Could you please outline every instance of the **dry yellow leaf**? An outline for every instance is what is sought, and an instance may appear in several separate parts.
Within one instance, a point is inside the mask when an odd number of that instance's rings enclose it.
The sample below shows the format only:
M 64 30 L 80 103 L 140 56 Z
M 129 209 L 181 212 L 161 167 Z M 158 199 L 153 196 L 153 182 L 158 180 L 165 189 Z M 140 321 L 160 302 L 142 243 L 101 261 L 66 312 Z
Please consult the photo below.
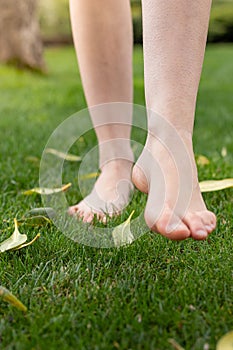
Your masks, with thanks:
M 222 190 L 228 188 L 233 187 L 233 178 L 226 178 L 228 179 L 218 180 L 212 180 L 204 181 L 200 182 L 200 186 L 201 192 L 209 192 Z
M 54 209 L 50 207 L 37 207 L 39 208 L 34 208 L 30 210 L 25 214 L 25 218 L 27 217 L 31 217 L 42 216 L 48 218 L 55 217 L 56 215 L 56 213 Z
M 201 166 L 207 165 L 211 163 L 210 162 L 208 158 L 206 156 L 202 155 L 196 155 L 196 163 Z
M 49 195 L 57 193 L 66 191 L 66 190 L 72 186 L 72 184 L 70 183 L 67 184 L 62 186 L 63 187 L 57 188 L 35 188 L 21 192 L 25 195 L 31 195 L 35 193 L 43 195 Z
M 226 334 L 218 341 L 217 345 L 216 350 L 233 350 L 233 331 L 231 331 Z
M 25 161 L 37 164 L 38 166 L 40 162 L 40 160 L 38 157 L 32 156 L 27 156 L 25 159 Z
M 45 148 L 45 153 L 53 154 L 54 155 L 62 159 L 73 162 L 81 161 L 81 157 L 71 154 L 62 152 L 52 148 L 47 148 L 46 150 Z
M 11 251 L 18 250 L 22 248 L 30 245 L 41 236 L 38 233 L 31 242 L 25 243 L 27 240 L 27 235 L 25 234 L 21 234 L 18 229 L 18 223 L 16 219 L 14 219 L 15 229 L 12 235 L 13 236 L 11 236 L 0 244 L 0 252 Z
M 227 148 L 225 147 L 223 147 L 221 151 L 221 154 L 223 158 L 227 156 Z
M 52 223 L 50 219 L 47 217 L 40 215 L 36 215 L 38 216 L 24 217 L 18 220 L 18 224 L 20 225 L 20 224 L 24 223 L 28 225 L 35 226 L 41 226 L 46 224 L 50 224 Z
M 94 173 L 90 173 L 82 175 L 80 177 L 81 180 L 84 180 L 98 177 L 99 176 L 99 172 L 92 172 Z
M 26 243 L 23 244 L 12 249 L 12 251 L 18 250 L 22 248 L 26 247 L 32 244 L 40 237 L 40 233 L 38 233 L 30 242 Z
M 4 301 L 8 302 L 20 310 L 26 312 L 27 310 L 26 306 L 21 302 L 8 290 L 5 287 L 1 286 L 0 287 L 0 296 Z
M 132 212 L 126 221 L 119 225 L 114 228 L 112 234 L 113 239 L 116 247 L 121 247 L 119 246 L 130 244 L 134 241 L 134 237 L 130 229 L 130 222 L 133 215 L 135 211 L 133 210 Z
M 178 344 L 174 339 L 169 339 L 168 342 L 173 346 L 175 350 L 186 350 Z
M 19 233 L 17 221 L 18 220 L 14 219 L 15 230 L 11 236 L 0 244 L 0 252 L 2 252 L 13 249 L 23 244 L 27 241 L 27 235 Z

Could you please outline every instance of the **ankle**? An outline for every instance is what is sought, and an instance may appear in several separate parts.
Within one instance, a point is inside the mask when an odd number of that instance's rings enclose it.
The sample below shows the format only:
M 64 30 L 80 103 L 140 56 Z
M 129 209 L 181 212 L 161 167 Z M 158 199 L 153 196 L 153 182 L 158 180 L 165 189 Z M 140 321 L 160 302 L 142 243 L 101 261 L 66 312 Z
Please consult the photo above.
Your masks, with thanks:
M 148 133 L 147 138 L 146 147 L 150 148 L 152 146 L 156 143 L 158 148 L 158 144 L 172 151 L 174 150 L 178 150 L 182 151 L 183 146 L 188 147 L 189 152 L 191 147 L 192 150 L 192 143 L 193 129 L 191 125 L 187 127 L 185 123 L 182 123 L 182 120 L 173 124 L 169 119 L 162 116 L 152 111 L 148 116 Z
M 111 163 L 111 167 L 118 167 L 116 168 L 122 167 L 123 163 L 125 165 L 129 163 L 130 164 L 132 165 L 134 161 L 134 157 L 133 152 L 130 145 L 130 141 L 127 139 L 119 138 L 103 142 L 103 143 L 99 144 L 99 166 L 102 170 L 104 166 Z
M 101 169 L 102 172 L 108 172 L 115 173 L 120 172 L 120 173 L 124 172 L 128 172 L 131 171 L 133 164 L 133 162 L 127 160 L 121 159 L 113 159 L 115 160 L 111 160 L 103 165 Z
M 159 136 L 160 133 L 167 134 L 172 134 L 172 132 L 177 132 L 181 134 L 181 136 L 190 134 L 192 137 L 194 122 L 194 110 L 191 108 L 180 108 L 178 112 L 176 109 L 172 109 L 170 105 L 162 109 L 160 108 L 158 109 L 148 110 L 148 130 L 153 133 L 157 134 Z

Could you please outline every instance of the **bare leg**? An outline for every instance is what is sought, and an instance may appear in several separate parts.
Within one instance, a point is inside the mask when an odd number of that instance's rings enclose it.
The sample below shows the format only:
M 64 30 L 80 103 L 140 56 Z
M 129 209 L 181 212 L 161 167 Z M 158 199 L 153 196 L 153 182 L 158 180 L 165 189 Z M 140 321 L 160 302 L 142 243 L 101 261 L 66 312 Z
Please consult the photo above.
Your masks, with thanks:
M 159 137 L 161 131 L 165 140 L 167 130 L 155 130 L 161 126 L 156 124 L 152 114 L 148 120 L 148 128 L 149 132 L 145 149 L 133 171 L 133 180 L 136 186 L 143 192 L 148 192 L 148 200 L 145 212 L 145 220 L 150 228 L 172 239 L 184 239 L 191 236 L 196 239 L 205 239 L 210 232 L 215 228 L 216 222 L 215 215 L 207 210 L 199 189 L 196 167 L 193 154 L 192 137 L 196 100 L 201 71 L 203 62 L 211 3 L 211 0 L 166 0 L 142 0 L 143 10 L 145 81 L 147 107 L 162 116 L 167 122 L 172 124 L 187 148 L 190 157 L 193 174 L 193 189 L 191 194 L 191 200 L 185 212 L 181 213 L 174 212 L 175 202 L 179 186 L 186 186 L 185 182 L 179 185 L 179 178 L 177 174 L 177 166 L 173 161 L 169 152 L 161 143 L 156 142 L 155 134 Z M 147 170 L 145 151 L 150 151 L 164 173 L 166 185 L 165 201 L 162 201 L 163 193 L 159 193 L 160 189 L 156 188 L 157 173 L 150 166 Z M 172 142 L 172 137 L 168 132 L 167 136 L 168 144 Z M 161 208 L 161 214 L 156 220 L 155 215 Z M 179 168 L 178 173 L 183 171 Z
M 86 0 L 70 0 L 70 7 L 73 35 L 86 99 L 89 107 L 96 105 L 113 102 L 127 102 L 132 103 L 132 29 L 130 7 L 130 2 L 127 0 L 104 0 L 100 1 Z M 101 117 L 104 121 L 106 125 L 97 128 L 98 120 L 98 116 L 94 111 L 91 115 L 99 143 L 101 174 L 96 183 L 91 197 L 70 208 L 70 214 L 77 215 L 87 222 L 93 221 L 94 213 L 103 218 L 102 208 L 91 207 L 90 203 L 97 194 L 103 202 L 106 202 L 106 209 L 109 203 L 113 203 L 116 208 L 120 210 L 131 188 L 131 172 L 133 156 L 130 146 L 130 127 L 118 125 L 107 125 L 111 120 L 111 116 L 108 109 L 103 109 L 103 113 Z M 126 139 L 122 152 L 128 154 L 127 160 L 118 159 L 121 151 L 121 143 L 117 142 L 113 142 L 119 138 Z M 117 194 L 117 186 L 124 179 L 128 184 L 122 188 L 124 199 L 118 201 L 121 196 L 119 186 Z M 131 123 L 131 116 L 129 110 L 122 117 L 125 122 Z M 117 160 L 110 160 L 116 156 L 118 156 Z

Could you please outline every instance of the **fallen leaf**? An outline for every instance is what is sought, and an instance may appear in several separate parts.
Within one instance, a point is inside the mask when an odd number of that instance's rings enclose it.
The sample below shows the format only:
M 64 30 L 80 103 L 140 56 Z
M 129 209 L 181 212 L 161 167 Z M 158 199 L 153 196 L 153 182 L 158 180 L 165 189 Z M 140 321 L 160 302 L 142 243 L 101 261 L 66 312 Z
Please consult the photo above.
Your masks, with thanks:
M 99 176 L 99 172 L 92 172 L 94 173 L 90 173 L 82 175 L 80 177 L 81 180 L 84 180 L 98 177 Z
M 226 334 L 218 341 L 217 345 L 216 350 L 233 350 L 233 331 L 231 331 Z
M 189 305 L 189 309 L 192 311 L 195 311 L 196 310 L 195 306 L 191 305 Z
M 54 155 L 62 159 L 73 162 L 81 161 L 81 157 L 71 154 L 62 152 L 52 148 L 47 148 L 46 150 L 45 148 L 45 153 L 53 154 Z
M 40 237 L 40 233 L 38 233 L 30 242 L 26 243 L 25 243 L 12 249 L 12 251 L 18 250 L 28 246 L 32 244 Z
M 78 142 L 83 143 L 85 140 L 83 136 L 80 136 L 79 140 L 78 138 Z
M 180 350 L 186 350 L 178 344 L 174 339 L 169 339 L 168 342 L 175 348 L 173 349 Z
M 113 345 L 116 349 L 119 349 L 120 347 L 119 343 L 115 341 L 114 340 Z
M 20 234 L 19 230 L 18 229 L 18 223 L 16 219 L 14 219 L 15 229 L 12 235 L 13 236 L 11 236 L 0 244 L 0 252 L 11 251 L 18 250 L 22 248 L 30 245 L 41 236 L 38 233 L 33 239 L 33 240 L 27 243 L 25 243 L 27 240 L 27 235 L 25 234 Z
M 201 192 L 209 192 L 222 190 L 228 188 L 233 187 L 233 178 L 227 178 L 229 179 L 217 180 L 212 180 L 204 181 L 200 182 L 200 186 Z
M 32 163 L 39 164 L 40 163 L 40 159 L 38 157 L 32 156 L 27 156 L 25 159 L 25 161 L 31 162 Z
M 130 222 L 133 215 L 135 211 L 133 210 L 132 212 L 126 221 L 119 225 L 114 228 L 112 234 L 115 246 L 119 247 L 120 246 L 130 244 L 134 241 L 134 237 L 130 229 Z
M 11 236 L 0 244 L 0 252 L 4 252 L 5 251 L 10 250 L 19 246 L 23 244 L 27 241 L 27 235 L 19 233 L 17 221 L 18 220 L 14 219 L 15 230 Z
M 40 207 L 38 208 L 34 208 L 29 211 L 25 214 L 25 217 L 29 217 L 42 216 L 48 218 L 55 217 L 56 215 L 56 213 L 53 208 L 49 207 Z
M 5 287 L 1 286 L 0 287 L 0 296 L 4 301 L 8 302 L 20 310 L 24 311 L 25 312 L 27 311 L 27 307 L 23 304 L 8 290 Z
M 202 155 L 196 155 L 196 163 L 201 166 L 207 165 L 211 163 L 210 162 L 208 158 L 206 156 Z
M 36 226 L 41 226 L 49 223 L 50 224 L 52 223 L 50 219 L 47 217 L 40 215 L 36 215 L 38 216 L 26 217 L 22 217 L 22 218 L 18 220 L 18 224 L 21 224 L 26 223 L 27 225 Z
M 66 191 L 67 189 L 71 187 L 72 184 L 70 183 L 67 184 L 62 186 L 63 187 L 57 188 L 35 188 L 21 192 L 25 195 L 31 195 L 35 193 L 43 195 L 49 195 L 57 193 Z
M 223 158 L 227 156 L 227 148 L 225 147 L 223 147 L 221 151 L 221 154 Z

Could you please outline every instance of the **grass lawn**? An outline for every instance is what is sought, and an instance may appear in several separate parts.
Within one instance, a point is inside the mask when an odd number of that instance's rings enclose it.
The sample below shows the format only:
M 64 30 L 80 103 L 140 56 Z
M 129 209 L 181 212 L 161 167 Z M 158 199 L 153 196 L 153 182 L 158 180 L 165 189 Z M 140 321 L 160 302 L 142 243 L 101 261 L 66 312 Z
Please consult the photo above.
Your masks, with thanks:
M 5 303 L 0 301 L 0 348 L 5 350 L 106 349 L 132 349 L 171 350 L 175 348 L 168 341 L 171 337 L 187 350 L 214 350 L 218 339 L 233 328 L 233 279 L 233 262 L 232 255 L 233 235 L 233 188 L 223 191 L 204 194 L 208 207 L 216 213 L 218 218 L 218 227 L 206 242 L 197 242 L 190 240 L 179 242 L 168 241 L 159 235 L 148 232 L 130 246 L 117 249 L 99 249 L 79 245 L 70 240 L 53 226 L 31 227 L 22 225 L 21 230 L 31 238 L 40 231 L 41 238 L 31 246 L 20 251 L 0 254 L 0 284 L 8 288 L 23 301 L 29 310 L 26 315 Z M 57 48 L 45 51 L 49 74 L 45 76 L 19 71 L 11 67 L 0 66 L 0 136 L 1 140 L 0 165 L 1 199 L 0 213 L 1 217 L 1 241 L 13 231 L 13 217 L 21 218 L 29 209 L 41 206 L 40 196 L 23 196 L 20 191 L 38 186 L 38 163 L 29 161 L 28 156 L 39 158 L 51 133 L 67 116 L 86 107 L 73 48 Z M 211 161 L 209 165 L 199 167 L 200 180 L 233 177 L 233 82 L 233 46 L 212 46 L 207 49 L 198 102 L 194 136 L 195 153 L 206 155 Z M 141 49 L 136 47 L 134 56 L 135 102 L 144 105 L 142 54 Z M 67 194 L 70 203 L 78 200 L 80 195 L 74 184 Z M 67 177 L 72 181 L 77 168 L 72 164 L 67 166 Z M 130 207 L 135 208 L 146 198 L 137 193 Z M 227 149 L 226 158 L 221 155 L 222 147 Z M 94 136 L 86 143 L 93 144 Z M 80 149 L 81 154 L 86 150 Z

